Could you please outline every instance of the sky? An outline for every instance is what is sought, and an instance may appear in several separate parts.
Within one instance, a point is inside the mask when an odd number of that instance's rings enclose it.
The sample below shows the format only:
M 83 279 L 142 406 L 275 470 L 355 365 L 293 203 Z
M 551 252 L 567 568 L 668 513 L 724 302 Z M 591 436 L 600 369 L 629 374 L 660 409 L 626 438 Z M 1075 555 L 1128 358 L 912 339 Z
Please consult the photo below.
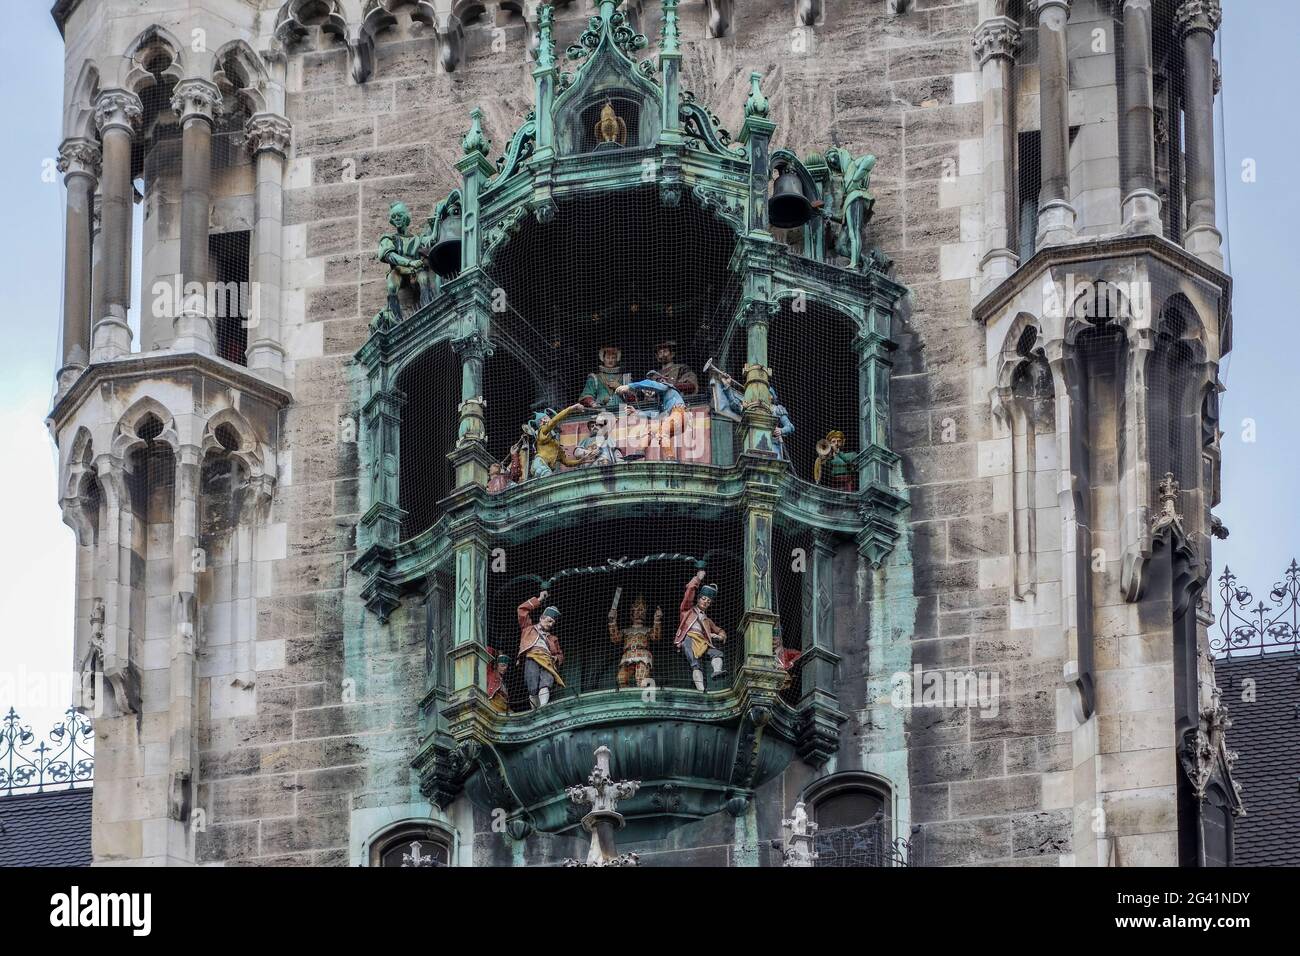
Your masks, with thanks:
M 6 502 L 0 563 L 0 715 L 13 705 L 39 734 L 46 732 L 67 706 L 72 665 L 73 537 L 57 509 L 56 453 L 43 420 L 50 407 L 59 346 L 64 206 L 61 176 L 50 176 L 61 135 L 63 52 L 61 39 L 48 11 L 52 0 L 7 0 L 6 29 L 0 32 L 0 125 L 8 139 L 0 154 L 0 201 L 5 229 L 0 234 L 0 280 L 4 350 L 0 360 L 0 425 L 8 467 L 0 469 L 0 501 Z M 1300 269 L 1300 191 L 1292 171 L 1300 146 L 1300 116 L 1284 71 L 1294 65 L 1300 28 L 1300 3 L 1295 0 L 1225 0 L 1220 46 L 1224 90 L 1219 100 L 1219 212 L 1234 289 L 1234 352 L 1222 363 L 1223 502 L 1216 510 L 1232 534 L 1214 547 L 1215 578 L 1226 564 L 1258 597 L 1266 594 L 1293 556 L 1300 556 L 1300 513 L 1295 466 L 1300 440 L 1291 365 L 1300 355 L 1300 322 L 1290 284 Z

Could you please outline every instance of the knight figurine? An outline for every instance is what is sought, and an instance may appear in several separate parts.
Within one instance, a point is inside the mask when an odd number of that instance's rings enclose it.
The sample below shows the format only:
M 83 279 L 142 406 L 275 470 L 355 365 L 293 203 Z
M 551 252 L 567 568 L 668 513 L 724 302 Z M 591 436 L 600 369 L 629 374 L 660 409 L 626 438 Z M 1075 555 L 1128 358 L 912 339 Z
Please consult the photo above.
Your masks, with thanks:
M 679 609 L 679 623 L 673 645 L 681 649 L 689 663 L 695 688 L 701 692 L 705 690 L 702 662 L 706 659 L 710 660 L 713 680 L 718 681 L 725 677 L 723 655 L 719 645 L 726 641 L 726 632 L 713 622 L 708 613 L 717 594 L 717 588 L 714 584 L 702 585 L 706 572 L 700 569 L 687 585 Z
M 409 232 L 411 217 L 406 205 L 399 201 L 390 206 L 389 222 L 396 231 L 382 235 L 378 242 L 377 258 L 389 266 L 386 282 L 387 294 L 387 310 L 399 322 L 403 317 L 399 297 L 400 288 L 413 282 L 418 286 L 418 303 L 421 308 L 433 301 L 436 280 L 425 258 L 433 238 L 431 229 L 416 235 Z
M 837 175 L 842 183 L 837 213 L 831 218 L 841 226 L 835 248 L 837 253 L 849 259 L 848 267 L 854 271 L 864 266 L 862 231 L 871 214 L 875 199 L 869 190 L 870 175 L 877 161 L 874 155 L 868 154 L 855 159 L 848 150 L 841 147 L 831 147 L 825 157 L 828 168 Z
M 535 597 L 527 599 L 518 606 L 517 617 L 520 630 L 520 643 L 516 658 L 523 661 L 525 682 L 531 708 L 538 709 L 549 702 L 552 688 L 563 688 L 565 684 L 559 672 L 564 660 L 564 655 L 554 631 L 561 612 L 554 606 L 545 607 L 534 624 L 532 615 L 546 599 L 548 592 L 544 589 Z
M 646 625 L 647 604 L 643 595 L 637 595 L 630 609 L 630 624 L 621 628 L 618 621 L 618 599 L 621 593 L 621 588 L 616 592 L 608 617 L 609 636 L 612 643 L 623 648 L 617 671 L 617 682 L 620 689 L 631 686 L 646 687 L 653 669 L 653 655 L 650 643 L 660 641 L 662 634 L 662 608 L 656 608 L 651 626 Z

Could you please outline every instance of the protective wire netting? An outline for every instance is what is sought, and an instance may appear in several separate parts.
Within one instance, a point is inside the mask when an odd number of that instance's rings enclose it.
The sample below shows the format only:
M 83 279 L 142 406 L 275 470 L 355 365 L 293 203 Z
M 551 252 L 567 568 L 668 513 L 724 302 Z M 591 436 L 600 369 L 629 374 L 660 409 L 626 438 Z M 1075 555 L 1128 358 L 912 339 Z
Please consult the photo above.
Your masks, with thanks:
M 1163 235 L 1181 243 L 1187 219 L 1185 185 L 1183 48 L 1175 18 L 1178 0 L 1152 0 L 1150 42 L 1152 111 L 1150 143 L 1129 143 L 1125 121 L 1129 84 L 1125 66 L 1125 44 L 1135 40 L 1126 35 L 1123 4 L 1072 5 L 1067 30 L 1070 102 L 1069 150 L 1066 165 L 1080 232 L 1114 232 L 1122 222 L 1120 205 L 1130 168 L 1151 163 L 1154 181 L 1149 185 L 1160 199 Z M 1016 173 L 1008 205 L 1009 245 L 1023 264 L 1036 250 L 1040 192 L 1043 186 L 1043 158 L 1039 111 L 1040 81 L 1039 16 L 1027 0 L 1011 0 L 1007 12 L 1020 26 L 1020 37 L 1012 71 L 1012 151 Z M 1109 188 L 1108 198 L 1100 196 L 1103 187 Z M 1113 194 L 1114 185 L 1121 185 L 1120 195 Z
M 1122 203 L 1129 188 L 1149 186 L 1159 198 L 1162 234 L 1181 243 L 1188 219 L 1184 49 L 1173 0 L 1153 0 L 1149 38 L 1129 35 L 1122 5 L 1072 6 L 1067 27 L 1070 101 L 1070 144 L 1065 166 L 1079 233 L 1111 233 L 1122 227 Z M 1199 491 L 1203 484 L 1201 448 L 1212 444 L 1218 394 L 1201 394 L 1205 356 L 1196 334 L 1198 323 L 1190 304 L 1173 289 L 1130 285 L 1110 286 L 1080 272 L 1067 308 L 1097 327 L 1080 338 L 1079 370 L 1092 377 L 1084 384 L 1092 423 L 1105 421 L 1094 445 L 1078 450 L 1122 471 L 1133 463 L 1133 449 L 1125 449 L 1124 364 L 1127 349 L 1120 326 L 1145 317 L 1156 330 L 1155 347 L 1145 365 L 1148 500 L 1153 515 L 1160 504 L 1160 482 L 1171 473 L 1182 491 L 1182 510 L 1194 526 L 1199 526 Z M 1014 194 L 1009 204 L 1010 246 L 1024 263 L 1035 252 L 1043 185 L 1043 156 L 1039 117 L 1041 87 L 1039 14 L 1026 2 L 1012 2 L 1008 12 L 1021 26 L 1020 42 L 1012 72 L 1015 165 Z M 1126 44 L 1150 41 L 1151 93 L 1150 139 L 1131 143 L 1127 116 L 1142 80 L 1126 74 Z M 1102 97 L 1114 88 L 1113 105 Z M 1142 309 L 1159 309 L 1159 314 L 1144 316 Z
M 539 605 L 525 608 L 524 640 L 536 640 L 532 626 L 548 606 L 560 612 L 553 633 L 563 654 L 553 698 L 623 687 L 694 686 L 691 662 L 674 641 L 680 626 L 690 630 L 698 610 L 685 591 L 700 569 L 706 574 L 699 588 L 716 587 L 707 615 L 720 631 L 694 649 L 705 689 L 728 687 L 743 656 L 742 611 L 747 561 L 740 503 L 692 494 L 687 482 L 700 479 L 710 491 L 733 481 L 741 448 L 747 329 L 735 319 L 741 296 L 733 227 L 686 196 L 676 206 L 661 202 L 656 184 L 562 200 L 546 224 L 530 219 L 493 257 L 486 269 L 498 300 L 483 377 L 487 443 L 493 462 L 488 490 L 493 508 L 512 509 L 550 485 L 565 513 L 546 514 L 489 542 L 488 625 L 492 649 L 507 656 L 504 689 L 511 709 L 526 709 L 531 694 L 519 659 L 522 604 L 546 591 Z M 857 481 L 859 364 L 852 321 L 818 302 L 785 299 L 770 319 L 768 346 L 780 453 L 798 481 L 811 481 L 816 470 L 829 493 L 852 491 Z M 406 367 L 397 384 L 404 397 L 399 473 L 405 538 L 436 526 L 454 478 L 447 455 L 456 443 L 461 359 L 444 343 Z M 809 533 L 780 521 L 772 531 L 771 560 L 779 660 L 794 669 L 800 645 Z M 597 477 L 585 482 L 560 481 L 574 471 Z M 594 511 L 604 497 L 623 506 Z

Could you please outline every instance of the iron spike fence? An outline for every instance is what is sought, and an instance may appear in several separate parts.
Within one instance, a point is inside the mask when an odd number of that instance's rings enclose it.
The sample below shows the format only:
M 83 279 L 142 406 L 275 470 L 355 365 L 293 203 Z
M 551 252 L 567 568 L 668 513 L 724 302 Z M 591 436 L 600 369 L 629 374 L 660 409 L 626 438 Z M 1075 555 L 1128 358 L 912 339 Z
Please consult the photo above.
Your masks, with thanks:
M 11 706 L 0 728 L 0 797 L 93 785 L 94 767 L 92 722 L 71 707 L 66 711 L 64 719 L 55 725 L 46 737 L 39 739 Z
M 1217 620 L 1217 629 L 1209 636 L 1212 656 L 1226 657 L 1273 652 L 1289 648 L 1294 652 L 1300 651 L 1300 566 L 1294 558 L 1280 581 L 1273 586 L 1268 595 L 1270 604 L 1256 600 L 1249 589 L 1239 585 L 1236 577 L 1226 566 L 1219 580 L 1220 611 Z

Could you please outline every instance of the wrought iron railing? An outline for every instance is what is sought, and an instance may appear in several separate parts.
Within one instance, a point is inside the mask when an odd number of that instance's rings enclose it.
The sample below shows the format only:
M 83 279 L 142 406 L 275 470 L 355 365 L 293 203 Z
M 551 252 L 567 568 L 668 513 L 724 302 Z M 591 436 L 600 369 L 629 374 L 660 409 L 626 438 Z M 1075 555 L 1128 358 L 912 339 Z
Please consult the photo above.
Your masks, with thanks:
M 71 707 L 66 711 L 64 719 L 55 725 L 45 738 L 38 738 L 11 706 L 0 727 L 0 797 L 58 789 L 69 789 L 92 785 L 94 768 L 92 722 Z
M 890 820 L 878 814 L 874 819 L 860 825 L 835 828 L 819 829 L 814 835 L 815 867 L 905 867 L 911 865 L 912 842 L 901 837 L 891 837 L 892 829 Z
M 1256 600 L 1249 589 L 1238 585 L 1236 576 L 1226 567 L 1218 580 L 1220 605 L 1216 629 L 1210 636 L 1210 652 L 1217 657 L 1229 657 L 1284 650 L 1300 651 L 1300 566 L 1294 558 L 1280 581 L 1269 592 L 1270 605 Z

